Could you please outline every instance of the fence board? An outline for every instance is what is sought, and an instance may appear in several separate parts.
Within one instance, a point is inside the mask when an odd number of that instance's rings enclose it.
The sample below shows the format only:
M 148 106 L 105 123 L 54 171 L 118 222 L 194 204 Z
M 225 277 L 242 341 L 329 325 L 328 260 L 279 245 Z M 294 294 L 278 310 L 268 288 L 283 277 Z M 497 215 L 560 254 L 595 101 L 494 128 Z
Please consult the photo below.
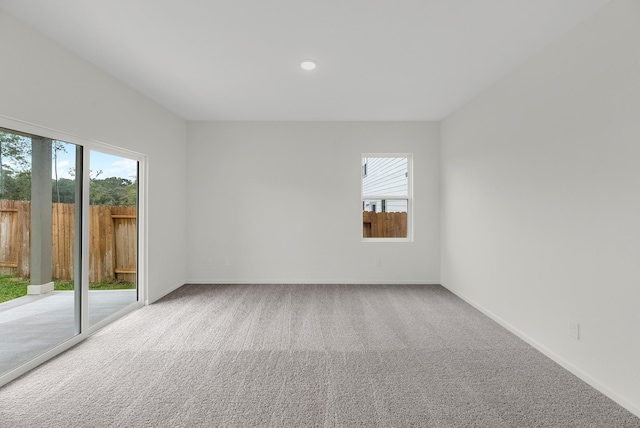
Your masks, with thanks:
M 111 216 L 114 233 L 114 252 L 115 258 L 114 271 L 117 279 L 119 279 L 130 282 L 135 282 L 136 259 L 137 255 L 136 240 L 129 237 L 137 235 L 136 216 L 135 207 L 127 207 L 121 206 L 119 207 L 111 207 Z
M 24 272 L 28 272 L 29 268 L 29 246 L 24 244 L 24 239 L 29 239 L 30 226 L 30 205 L 23 201 L 0 200 L 0 273 L 5 274 L 13 274 L 20 275 Z M 29 223 L 26 228 L 24 223 L 25 219 Z

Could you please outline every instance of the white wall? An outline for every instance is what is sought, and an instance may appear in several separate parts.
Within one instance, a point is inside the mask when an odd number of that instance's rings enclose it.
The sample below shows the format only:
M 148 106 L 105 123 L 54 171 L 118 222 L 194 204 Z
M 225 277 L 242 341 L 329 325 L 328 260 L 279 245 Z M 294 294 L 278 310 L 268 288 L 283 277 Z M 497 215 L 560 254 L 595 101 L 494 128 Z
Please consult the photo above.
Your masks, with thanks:
M 185 212 L 180 207 L 185 207 L 186 165 L 186 125 L 185 121 L 114 79 L 24 24 L 0 11 L 0 115 L 24 122 L 74 135 L 83 139 L 94 140 L 148 155 L 149 174 L 148 207 L 149 212 L 148 231 L 149 300 L 153 301 L 184 282 L 186 265 Z
M 439 124 L 433 123 L 324 122 L 188 122 L 188 282 L 195 283 L 439 283 Z M 414 242 L 394 243 L 361 242 L 362 220 L 360 194 L 361 154 L 369 152 L 409 152 L 414 154 L 414 193 L 415 203 Z M 376 267 L 376 259 L 381 259 L 382 267 Z
M 444 121 L 442 127 L 442 284 L 508 325 L 594 385 L 640 416 L 640 0 L 616 0 L 527 62 Z M 567 329 L 569 319 L 580 323 L 580 341 L 570 338 Z

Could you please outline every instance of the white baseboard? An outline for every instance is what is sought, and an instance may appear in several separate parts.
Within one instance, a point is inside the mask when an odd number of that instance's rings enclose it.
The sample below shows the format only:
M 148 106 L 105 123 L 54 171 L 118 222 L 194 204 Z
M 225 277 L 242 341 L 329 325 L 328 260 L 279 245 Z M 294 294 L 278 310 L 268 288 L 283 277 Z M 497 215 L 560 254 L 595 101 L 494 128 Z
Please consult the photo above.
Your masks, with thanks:
M 517 336 L 558 364 L 597 390 L 623 407 L 636 416 L 640 418 L 640 408 L 615 392 L 610 388 L 577 367 L 534 339 L 513 326 L 505 320 L 495 314 L 473 300 L 468 298 L 462 293 L 443 285 L 448 290 Z
M 382 285 L 387 284 L 410 285 L 439 285 L 439 280 L 350 280 L 328 280 L 316 279 L 318 280 L 302 279 L 297 280 L 287 279 L 266 280 L 264 279 L 233 279 L 191 278 L 186 281 L 186 284 L 213 284 L 217 285 L 224 284 L 308 284 L 361 284 Z

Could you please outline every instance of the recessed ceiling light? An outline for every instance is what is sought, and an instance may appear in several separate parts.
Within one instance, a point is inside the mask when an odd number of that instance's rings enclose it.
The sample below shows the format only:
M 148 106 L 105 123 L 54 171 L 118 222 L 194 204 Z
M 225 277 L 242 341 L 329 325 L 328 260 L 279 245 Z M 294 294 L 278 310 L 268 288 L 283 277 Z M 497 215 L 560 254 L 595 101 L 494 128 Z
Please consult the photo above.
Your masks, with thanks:
M 316 68 L 317 64 L 315 61 L 311 60 L 303 60 L 300 65 L 303 70 L 309 71 L 313 70 Z

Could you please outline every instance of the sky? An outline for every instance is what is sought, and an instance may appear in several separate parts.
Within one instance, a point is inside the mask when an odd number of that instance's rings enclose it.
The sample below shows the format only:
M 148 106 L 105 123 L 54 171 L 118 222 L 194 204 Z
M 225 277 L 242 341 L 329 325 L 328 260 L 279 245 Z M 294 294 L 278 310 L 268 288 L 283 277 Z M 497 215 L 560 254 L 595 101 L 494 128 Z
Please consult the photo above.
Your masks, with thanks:
M 97 171 L 102 170 L 98 178 L 120 177 L 134 181 L 137 173 L 137 161 L 117 156 L 110 155 L 95 151 L 90 151 L 90 163 L 91 177 L 94 178 Z M 71 174 L 75 165 L 75 154 L 74 145 L 69 144 L 65 144 L 66 152 L 58 151 L 57 164 L 58 178 L 74 178 Z M 55 179 L 55 170 L 51 176 Z

